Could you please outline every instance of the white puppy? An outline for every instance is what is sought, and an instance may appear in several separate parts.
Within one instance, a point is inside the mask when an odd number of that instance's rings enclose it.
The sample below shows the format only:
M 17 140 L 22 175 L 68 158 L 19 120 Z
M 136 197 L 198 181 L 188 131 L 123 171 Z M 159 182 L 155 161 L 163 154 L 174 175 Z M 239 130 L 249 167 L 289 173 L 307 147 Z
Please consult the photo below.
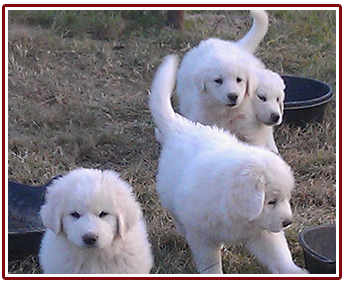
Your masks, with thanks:
M 263 63 L 252 54 L 267 32 L 268 24 L 268 15 L 263 11 L 254 9 L 251 13 L 254 20 L 253 26 L 244 38 L 237 42 L 232 42 L 219 39 L 208 39 L 187 53 L 182 62 L 177 74 L 177 93 L 180 104 L 180 111 L 182 115 L 193 121 L 209 125 L 216 125 L 230 131 L 246 142 L 268 148 L 273 152 L 278 153 L 274 140 L 272 126 L 280 124 L 283 110 L 282 105 L 285 87 L 281 78 L 277 79 L 278 75 L 265 69 Z M 264 104 L 257 104 L 257 92 L 262 100 L 266 100 Z M 252 104 L 250 98 L 254 99 Z M 260 96 L 263 92 L 265 96 Z
M 150 246 L 147 238 L 146 227 L 139 205 L 135 200 L 130 186 L 119 177 L 116 172 L 90 169 L 77 169 L 57 179 L 47 188 L 46 201 L 40 212 L 44 225 L 47 229 L 42 241 L 39 256 L 41 266 L 45 274 L 146 274 L 150 272 L 153 262 Z
M 205 124 L 214 124 L 211 114 L 222 112 L 218 109 L 224 109 L 229 112 L 239 106 L 246 95 L 253 95 L 256 88 L 257 81 L 253 66 L 258 67 L 264 67 L 261 61 L 254 56 L 251 51 L 258 45 L 267 32 L 268 22 L 267 14 L 263 11 L 252 11 L 252 15 L 254 19 L 254 23 L 252 28 L 246 36 L 239 42 L 232 42 L 214 38 L 209 39 L 201 42 L 200 45 L 192 49 L 185 55 L 177 74 L 177 93 L 180 103 L 180 110 L 183 115 L 194 121 L 201 122 Z
M 228 130 L 243 141 L 254 145 L 264 147 L 277 154 L 279 153 L 274 140 L 273 131 L 273 127 L 280 124 L 282 122 L 283 112 L 283 103 L 285 96 L 284 90 L 285 86 L 284 82 L 278 74 L 266 69 L 257 70 L 259 82 L 258 86 L 253 97 L 245 97 L 241 105 L 226 116 L 220 117 L 220 114 L 214 114 L 214 122 L 217 126 Z
M 278 156 L 267 150 L 240 142 L 233 135 L 216 127 L 205 126 L 188 120 L 175 113 L 171 105 L 170 99 L 173 88 L 177 66 L 177 57 L 169 56 L 158 70 L 153 81 L 149 104 L 155 122 L 159 131 L 159 140 L 163 143 L 157 175 L 157 189 L 162 205 L 173 217 L 180 233 L 184 235 L 193 253 L 197 268 L 200 273 L 222 273 L 220 251 L 223 243 L 243 243 L 255 257 L 273 273 L 305 273 L 305 271 L 294 264 L 283 231 L 293 221 L 289 201 L 294 184 L 294 178 L 288 165 Z

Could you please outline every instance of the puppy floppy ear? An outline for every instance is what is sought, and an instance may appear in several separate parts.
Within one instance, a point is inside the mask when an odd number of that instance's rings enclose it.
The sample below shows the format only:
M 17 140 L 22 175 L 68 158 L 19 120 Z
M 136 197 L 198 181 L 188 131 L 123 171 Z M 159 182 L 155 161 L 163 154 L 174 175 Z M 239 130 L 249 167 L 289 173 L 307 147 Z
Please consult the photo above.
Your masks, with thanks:
M 283 115 L 284 109 L 284 102 L 282 99 L 279 103 L 279 109 L 281 113 L 281 115 Z
M 206 78 L 205 78 L 207 70 L 201 70 L 203 71 L 199 71 L 193 75 L 193 80 L 198 89 L 201 93 L 207 92 L 206 85 L 205 80 L 206 82 Z
M 116 234 L 121 237 L 123 237 L 125 233 L 135 225 L 141 217 L 142 215 L 139 206 L 136 202 L 132 202 L 136 204 L 134 205 L 129 205 L 127 209 L 125 210 L 120 208 L 117 212 L 116 214 L 117 224 L 117 232 Z
M 53 194 L 49 193 L 49 187 L 47 190 L 46 198 L 46 202 L 42 207 L 40 213 L 43 225 L 47 228 L 55 232 L 57 235 L 61 233 L 62 229 L 62 214 L 60 210 L 60 205 L 59 201 L 55 199 L 57 197 Z
M 283 91 L 287 88 L 286 87 L 284 80 L 279 76 L 280 82 L 282 89 L 283 95 L 282 99 L 279 104 L 279 109 L 280 107 L 281 114 L 283 114 L 284 108 L 285 92 Z
M 265 178 L 263 173 L 254 169 L 254 167 L 250 167 L 244 170 L 243 170 L 239 177 L 237 188 L 238 191 L 234 194 L 233 198 L 233 202 L 235 207 L 235 211 L 240 215 L 251 221 L 258 217 L 262 211 L 264 206 L 265 192 Z
M 116 216 L 116 235 L 121 237 L 130 229 L 141 219 L 142 215 L 139 203 L 135 199 L 131 186 L 120 178 L 118 173 L 108 170 L 107 170 L 102 172 L 102 188 L 107 189 L 112 195 L 111 201 L 112 199 L 113 212 Z
M 118 213 L 116 214 L 117 226 L 117 230 L 116 235 L 122 238 L 125 232 L 125 223 L 123 218 L 121 214 L 122 213 Z
M 249 70 L 248 70 L 246 74 L 246 95 L 249 96 L 254 96 L 254 94 L 258 86 L 258 79 L 256 75 L 253 71 Z

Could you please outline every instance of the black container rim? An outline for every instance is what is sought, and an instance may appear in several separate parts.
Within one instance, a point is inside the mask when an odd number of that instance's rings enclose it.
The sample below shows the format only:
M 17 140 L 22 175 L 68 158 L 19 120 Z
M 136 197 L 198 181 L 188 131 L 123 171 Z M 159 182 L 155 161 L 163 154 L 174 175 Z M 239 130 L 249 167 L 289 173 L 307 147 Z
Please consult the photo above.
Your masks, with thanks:
M 23 235 L 33 233 L 41 233 L 45 232 L 45 228 L 43 227 L 39 227 L 37 228 L 27 228 L 9 229 L 8 231 L 8 235 Z
M 298 101 L 284 102 L 284 109 L 288 110 L 295 109 L 313 108 L 327 103 L 332 100 L 334 96 L 332 87 L 330 85 L 320 81 L 319 80 L 305 77 L 301 77 L 288 75 L 283 75 L 282 78 L 292 78 L 309 81 L 319 83 L 317 84 L 323 85 L 328 88 L 328 92 L 324 95 L 318 98 L 308 100 Z
M 336 260 L 332 259 L 330 259 L 322 255 L 321 255 L 310 248 L 307 244 L 304 238 L 306 232 L 308 232 L 308 231 L 320 228 L 335 227 L 335 224 L 323 224 L 321 225 L 308 227 L 302 230 L 299 235 L 299 240 L 302 247 L 304 251 L 308 252 L 311 256 L 313 256 L 319 259 L 328 264 L 335 264 L 336 262 Z

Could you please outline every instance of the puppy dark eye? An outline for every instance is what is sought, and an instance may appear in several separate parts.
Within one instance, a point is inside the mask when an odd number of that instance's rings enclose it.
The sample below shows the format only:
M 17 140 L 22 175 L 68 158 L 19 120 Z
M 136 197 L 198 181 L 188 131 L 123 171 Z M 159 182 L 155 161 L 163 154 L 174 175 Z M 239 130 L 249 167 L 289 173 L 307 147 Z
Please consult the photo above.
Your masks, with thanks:
M 243 81 L 243 79 L 238 77 L 239 78 L 236 78 L 237 83 L 239 83 Z
M 100 212 L 99 217 L 102 218 L 106 217 L 109 213 L 105 211 L 101 211 L 103 212 Z
M 279 103 L 279 98 L 277 98 L 277 102 Z
M 74 218 L 79 219 L 80 218 L 80 214 L 77 212 L 72 212 L 70 215 Z
M 270 201 L 269 200 L 268 204 L 271 205 L 275 206 L 277 202 L 277 200 L 275 199 Z
M 257 95 L 257 96 L 261 101 L 266 102 L 266 97 L 265 96 Z
M 222 78 L 218 78 L 215 80 L 213 81 L 216 82 L 216 83 L 221 85 L 223 82 Z

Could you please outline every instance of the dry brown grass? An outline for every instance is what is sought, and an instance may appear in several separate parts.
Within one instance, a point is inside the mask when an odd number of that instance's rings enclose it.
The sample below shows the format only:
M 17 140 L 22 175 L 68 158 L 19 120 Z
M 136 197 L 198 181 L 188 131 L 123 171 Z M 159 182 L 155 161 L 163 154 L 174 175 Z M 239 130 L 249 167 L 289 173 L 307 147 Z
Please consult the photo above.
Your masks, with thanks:
M 41 184 L 53 177 L 77 167 L 109 168 L 120 172 L 123 178 L 131 183 L 143 208 L 148 224 L 155 260 L 155 267 L 151 273 L 196 273 L 189 249 L 184 239 L 177 235 L 170 217 L 161 207 L 155 191 L 155 178 L 159 148 L 154 137 L 152 119 L 147 107 L 148 93 L 153 73 L 164 56 L 171 53 L 183 54 L 202 39 L 213 35 L 228 39 L 237 39 L 243 35 L 250 25 L 248 14 L 240 11 L 210 12 L 187 14 L 185 34 L 166 28 L 139 29 L 128 32 L 121 26 L 119 31 L 112 34 L 114 38 L 106 40 L 95 39 L 87 35 L 77 35 L 67 38 L 50 29 L 42 29 L 36 26 L 25 25 L 12 21 L 9 28 L 9 115 L 8 174 L 10 179 L 29 184 Z M 299 265 L 303 265 L 303 254 L 298 242 L 298 231 L 309 225 L 336 221 L 336 120 L 335 101 L 327 109 L 324 122 L 320 124 L 310 124 L 304 129 L 283 125 L 276 130 L 277 143 L 282 155 L 293 168 L 296 178 L 296 188 L 291 202 L 295 213 L 295 223 L 287 232 L 293 255 Z M 311 77 L 327 82 L 335 88 L 335 11 L 269 11 L 271 27 L 257 54 L 272 69 L 280 73 Z M 266 273 L 246 251 L 239 247 L 224 248 L 224 273 Z M 10 265 L 9 272 L 14 273 L 35 273 L 39 271 L 34 257 L 23 262 Z

